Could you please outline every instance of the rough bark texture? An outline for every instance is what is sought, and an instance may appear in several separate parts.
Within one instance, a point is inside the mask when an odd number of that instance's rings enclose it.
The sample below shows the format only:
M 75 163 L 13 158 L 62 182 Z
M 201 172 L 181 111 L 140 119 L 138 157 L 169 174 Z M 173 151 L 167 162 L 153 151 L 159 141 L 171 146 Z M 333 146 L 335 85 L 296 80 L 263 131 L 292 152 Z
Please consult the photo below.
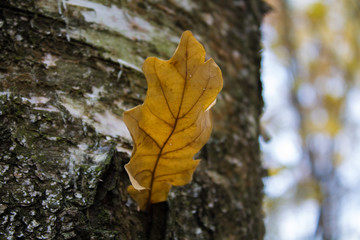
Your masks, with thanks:
M 56 0 L 1 0 L 0 5 L 0 147 L 1 154 L 0 171 L 0 239 L 146 239 L 150 236 L 155 239 L 262 239 L 264 234 L 262 208 L 262 177 L 264 172 L 261 164 L 258 141 L 259 131 L 259 119 L 262 109 L 261 84 L 259 79 L 260 59 L 260 24 L 265 6 L 260 0 L 178 1 Z M 122 120 L 122 111 L 141 103 L 146 92 L 146 81 L 139 70 L 146 56 L 155 56 L 167 59 L 171 56 L 182 32 L 188 28 L 204 45 L 208 53 L 222 68 L 224 79 L 224 87 L 214 110 L 214 131 L 211 139 L 199 155 L 203 160 L 195 173 L 193 182 L 187 186 L 173 188 L 167 203 L 154 205 L 151 213 L 138 212 L 135 204 L 126 192 L 129 181 L 123 167 L 129 160 L 132 142 Z

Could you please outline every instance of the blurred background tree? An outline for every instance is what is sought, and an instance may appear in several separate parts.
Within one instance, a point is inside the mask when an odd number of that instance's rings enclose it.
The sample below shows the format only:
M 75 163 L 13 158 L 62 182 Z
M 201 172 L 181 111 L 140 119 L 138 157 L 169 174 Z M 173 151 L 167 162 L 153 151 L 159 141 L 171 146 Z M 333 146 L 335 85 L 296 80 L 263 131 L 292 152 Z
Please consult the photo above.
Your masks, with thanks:
M 287 0 L 267 0 L 273 9 L 263 23 L 264 45 L 263 72 L 264 94 L 266 107 L 262 122 L 270 140 L 266 142 L 262 140 L 265 164 L 269 169 L 269 176 L 265 180 L 267 223 L 267 239 L 301 240 L 306 239 L 360 239 L 360 224 L 356 217 L 360 215 L 360 146 L 360 2 L 356 0 L 337 1 L 333 0 L 322 1 L 310 0 L 303 1 Z

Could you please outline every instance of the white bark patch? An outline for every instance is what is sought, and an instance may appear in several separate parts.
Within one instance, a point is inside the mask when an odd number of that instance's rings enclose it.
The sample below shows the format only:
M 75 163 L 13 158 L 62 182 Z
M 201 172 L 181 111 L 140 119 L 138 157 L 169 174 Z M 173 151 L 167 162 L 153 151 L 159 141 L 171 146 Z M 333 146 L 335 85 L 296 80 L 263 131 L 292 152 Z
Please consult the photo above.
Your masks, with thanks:
M 10 96 L 11 92 L 7 91 L 2 91 L 4 92 L 0 92 L 0 96 L 2 96 L 6 95 L 7 97 Z
M 191 12 L 197 8 L 196 3 L 195 5 L 194 1 L 188 0 L 175 0 L 174 2 L 178 7 L 182 8 L 186 11 Z
M 230 186 L 230 183 L 227 178 L 214 171 L 208 170 L 207 173 L 208 177 L 209 176 L 213 182 L 219 185 L 226 186 Z
M 93 22 L 107 27 L 120 33 L 130 39 L 134 40 L 134 39 L 147 41 L 152 40 L 148 33 L 154 31 L 154 27 L 148 23 L 148 22 L 137 16 L 134 16 L 134 14 L 130 14 L 126 11 L 117 7 L 118 6 L 112 5 L 109 7 L 96 3 L 84 0 L 69 0 L 66 4 L 93 9 L 90 11 L 83 11 L 81 12 L 87 22 Z
M 70 99 L 71 98 L 65 98 L 64 96 L 63 100 L 65 100 L 65 101 L 61 103 L 69 112 L 72 116 L 78 118 L 82 118 L 84 120 L 85 115 L 84 114 L 84 106 L 79 104 L 77 104 Z
M 100 132 L 106 135 L 109 135 L 114 137 L 119 136 L 125 137 L 126 138 L 130 140 L 131 138 L 130 134 L 124 122 L 121 118 L 107 110 L 103 113 L 96 113 L 94 114 L 94 118 L 97 122 L 94 123 L 95 128 Z
M 127 139 L 127 140 L 131 141 L 131 136 L 122 118 L 108 110 L 97 112 L 96 109 L 105 109 L 105 106 L 95 100 L 92 105 L 88 105 L 83 102 L 74 100 L 65 96 L 61 96 L 61 103 L 69 112 L 73 117 L 80 118 L 84 122 L 94 127 L 96 131 L 105 135 L 116 137 L 120 136 Z
M 59 59 L 59 58 L 55 56 L 50 54 L 51 53 L 46 53 L 44 57 L 42 58 L 42 62 L 45 66 L 47 68 L 54 66 L 56 66 L 56 61 L 60 60 Z
M 97 102 L 98 102 L 99 99 L 104 92 L 105 94 L 104 87 L 105 86 L 102 86 L 99 88 L 93 86 L 92 89 L 92 93 L 87 93 L 84 95 L 88 98 L 87 99 L 86 101 L 88 105 L 93 105 Z
M 60 112 L 58 108 L 57 108 L 52 105 L 46 105 L 50 100 L 51 99 L 46 97 L 40 96 L 32 96 L 29 100 L 29 98 L 22 97 L 23 102 L 24 101 L 27 101 L 31 103 L 32 105 L 36 105 L 33 108 L 33 109 L 41 111 L 54 112 Z M 39 105 L 41 106 L 38 106 Z
M 116 144 L 116 150 L 119 152 L 124 152 L 128 154 L 130 157 L 132 153 L 132 150 L 125 148 L 118 144 L 117 146 Z
M 123 104 L 123 100 L 121 99 L 117 99 L 119 100 L 115 100 L 113 103 L 119 108 L 123 110 L 126 110 L 131 109 Z
M 85 159 L 86 153 L 87 155 L 86 151 L 89 145 L 82 143 L 78 145 L 77 148 L 69 148 L 68 150 L 70 154 L 67 164 L 68 164 L 68 171 L 71 176 L 73 176 L 75 173 L 75 166 L 77 166 L 83 163 Z
M 118 59 L 116 60 L 118 61 L 120 65 L 124 65 L 125 66 L 133 69 L 139 72 L 142 72 L 142 70 L 138 67 L 135 65 L 125 61 L 126 60 Z
M 59 109 L 58 109 L 55 107 L 51 105 L 46 106 L 48 107 L 34 107 L 35 110 L 43 111 L 52 112 L 60 112 Z
M 28 100 L 29 102 L 33 104 L 46 104 L 50 99 L 46 97 L 38 96 L 33 96 L 29 99 Z
M 76 147 L 70 148 L 68 149 L 69 155 L 67 162 L 68 168 L 68 172 L 70 176 L 74 176 L 76 172 L 78 167 L 89 159 L 91 159 L 91 168 L 95 168 L 101 164 L 106 160 L 109 155 L 109 148 L 107 147 L 102 147 L 94 151 L 90 148 L 88 144 L 84 143 L 80 143 Z

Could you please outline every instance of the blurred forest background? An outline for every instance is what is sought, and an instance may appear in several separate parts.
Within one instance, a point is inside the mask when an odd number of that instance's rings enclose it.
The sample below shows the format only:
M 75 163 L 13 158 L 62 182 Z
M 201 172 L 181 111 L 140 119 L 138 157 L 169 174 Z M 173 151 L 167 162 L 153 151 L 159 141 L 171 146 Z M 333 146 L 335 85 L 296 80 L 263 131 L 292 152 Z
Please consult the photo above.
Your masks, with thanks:
M 321 1 L 311 0 L 266 0 L 273 9 L 266 17 L 262 26 L 264 47 L 262 67 L 262 74 L 266 107 L 262 120 L 264 131 L 261 141 L 265 164 L 269 169 L 269 175 L 265 180 L 265 192 L 267 196 L 265 203 L 267 234 L 266 240 L 301 240 L 305 239 L 354 240 L 360 239 L 360 64 L 360 0 L 325 0 Z

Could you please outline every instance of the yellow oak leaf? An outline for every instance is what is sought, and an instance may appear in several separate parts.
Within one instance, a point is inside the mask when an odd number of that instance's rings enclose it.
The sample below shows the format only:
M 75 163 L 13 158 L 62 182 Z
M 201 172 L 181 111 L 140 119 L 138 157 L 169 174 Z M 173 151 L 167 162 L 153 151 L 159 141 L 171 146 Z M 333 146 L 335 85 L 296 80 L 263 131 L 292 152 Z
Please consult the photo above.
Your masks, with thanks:
M 143 104 L 124 112 L 124 120 L 131 134 L 134 144 L 131 160 L 125 167 L 131 181 L 132 185 L 128 187 L 128 192 L 138 204 L 141 210 L 146 210 L 151 204 L 166 201 L 169 192 L 172 185 L 179 186 L 189 183 L 200 160 L 194 160 L 193 156 L 202 148 L 210 136 L 212 128 L 212 123 L 210 109 L 215 102 L 216 97 L 222 88 L 223 83 L 221 70 L 211 58 L 205 62 L 205 51 L 203 47 L 194 37 L 190 31 L 184 31 L 179 44 L 172 58 L 166 61 L 153 57 L 146 58 L 143 67 L 143 71 L 147 80 L 148 88 L 146 97 Z

